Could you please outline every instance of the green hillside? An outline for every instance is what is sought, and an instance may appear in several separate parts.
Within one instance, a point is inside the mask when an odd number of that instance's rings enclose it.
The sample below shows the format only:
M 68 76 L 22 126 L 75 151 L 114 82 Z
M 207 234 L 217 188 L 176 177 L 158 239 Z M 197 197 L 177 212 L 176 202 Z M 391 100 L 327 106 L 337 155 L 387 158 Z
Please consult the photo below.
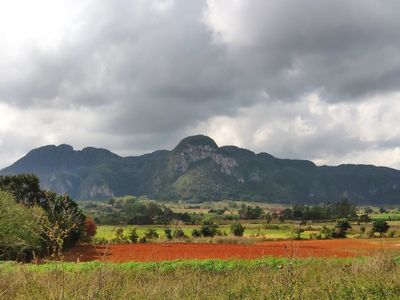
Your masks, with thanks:
M 278 159 L 266 153 L 258 153 L 232 146 L 219 147 L 210 137 L 198 135 L 185 138 L 172 151 L 162 150 L 136 157 L 121 157 L 105 149 L 88 148 L 78 151 L 67 145 L 53 146 L 46 146 L 33 150 L 12 165 L 0 171 L 2 175 L 10 174 L 33 173 L 39 177 L 43 188 L 60 193 L 67 193 L 76 199 L 99 199 L 130 194 L 138 196 L 145 195 L 156 199 L 183 200 L 198 202 L 209 200 L 234 199 L 243 199 L 270 202 L 315 203 L 334 201 L 344 196 L 358 203 L 391 204 L 400 202 L 400 171 L 394 169 L 364 165 L 316 166 L 313 162 L 302 160 Z

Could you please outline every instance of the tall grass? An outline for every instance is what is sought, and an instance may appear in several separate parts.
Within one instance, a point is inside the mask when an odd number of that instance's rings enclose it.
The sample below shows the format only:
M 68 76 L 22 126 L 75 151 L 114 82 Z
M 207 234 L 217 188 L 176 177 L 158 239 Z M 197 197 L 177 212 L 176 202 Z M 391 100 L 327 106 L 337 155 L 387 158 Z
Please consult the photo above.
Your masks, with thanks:
M 77 264 L 54 264 L 34 266 L 28 265 L 2 264 L 0 268 L 0 299 L 203 299 L 398 299 L 400 294 L 400 270 L 393 260 L 383 255 L 378 257 L 351 260 L 347 259 L 311 259 L 303 260 L 276 258 L 248 261 L 182 261 L 154 263 L 105 264 L 97 262 Z

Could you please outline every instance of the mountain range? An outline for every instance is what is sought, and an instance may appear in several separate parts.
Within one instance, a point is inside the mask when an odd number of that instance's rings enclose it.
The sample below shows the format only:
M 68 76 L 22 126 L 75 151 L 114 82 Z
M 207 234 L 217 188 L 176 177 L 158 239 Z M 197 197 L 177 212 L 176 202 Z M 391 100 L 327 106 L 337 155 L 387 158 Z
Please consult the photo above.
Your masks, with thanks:
M 332 202 L 344 197 L 360 204 L 393 204 L 400 203 L 400 171 L 390 168 L 365 165 L 318 166 L 308 160 L 280 159 L 266 153 L 255 153 L 249 150 L 231 146 L 218 147 L 214 140 L 207 136 L 197 135 L 184 138 L 172 151 L 162 150 L 139 156 L 121 157 L 105 149 L 89 147 L 76 151 L 71 146 L 63 144 L 58 146 L 50 145 L 34 149 L 10 166 L 0 171 L 0 175 L 9 175 L 25 173 L 32 173 L 39 177 L 42 188 L 60 193 L 67 193 L 75 199 L 103 199 L 115 196 L 133 195 L 166 200 L 182 200 L 197 202 L 226 199 L 289 203 L 309 203 Z

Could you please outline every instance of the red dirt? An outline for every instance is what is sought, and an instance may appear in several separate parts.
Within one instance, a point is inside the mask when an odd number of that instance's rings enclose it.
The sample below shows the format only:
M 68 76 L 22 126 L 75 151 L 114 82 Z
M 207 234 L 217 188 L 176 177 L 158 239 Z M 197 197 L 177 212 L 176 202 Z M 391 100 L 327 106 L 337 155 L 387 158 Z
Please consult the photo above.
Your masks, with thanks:
M 345 239 L 346 240 L 323 240 L 301 241 L 286 241 L 266 242 L 255 244 L 213 244 L 181 243 L 157 243 L 135 244 L 122 244 L 103 246 L 82 245 L 73 249 L 66 255 L 66 259 L 70 261 L 85 261 L 98 260 L 112 262 L 145 261 L 156 261 L 186 259 L 251 259 L 266 256 L 305 257 L 347 257 L 365 255 L 370 255 L 382 249 L 400 249 L 399 244 L 387 243 L 383 242 Z

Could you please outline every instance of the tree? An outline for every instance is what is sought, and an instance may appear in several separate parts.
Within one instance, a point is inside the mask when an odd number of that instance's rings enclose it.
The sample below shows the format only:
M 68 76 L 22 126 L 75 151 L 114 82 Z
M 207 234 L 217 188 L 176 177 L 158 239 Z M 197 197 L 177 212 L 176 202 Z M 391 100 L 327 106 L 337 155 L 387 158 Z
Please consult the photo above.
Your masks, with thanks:
M 159 236 L 156 230 L 151 228 L 149 228 L 145 233 L 145 238 L 149 240 L 159 239 L 158 238 Z
M 293 213 L 292 209 L 288 208 L 284 209 L 281 213 L 281 216 L 285 219 L 291 219 L 293 217 Z
M 45 192 L 45 201 L 42 206 L 46 212 L 48 221 L 43 224 L 44 232 L 52 256 L 60 256 L 63 249 L 72 247 L 84 234 L 84 223 L 85 217 L 74 201 L 68 195 L 60 195 L 50 192 Z
M 351 227 L 350 223 L 349 222 L 346 218 L 341 218 L 343 219 L 338 219 L 336 222 L 335 230 L 333 233 L 333 237 L 338 238 L 343 238 L 345 237 L 347 232 Z
M 137 242 L 139 238 L 139 234 L 138 236 L 137 230 L 136 228 L 132 228 L 129 233 L 129 239 L 131 242 L 132 243 L 137 243 Z
M 371 220 L 369 216 L 367 215 L 369 214 L 364 214 L 360 216 L 359 217 L 359 222 L 366 223 L 370 222 Z
M 243 236 L 244 230 L 245 232 L 245 227 L 240 223 L 238 222 L 236 222 L 230 225 L 232 226 L 230 228 L 232 233 L 236 236 Z
M 201 237 L 201 233 L 200 230 L 196 229 L 193 229 L 192 232 L 192 237 Z
M 42 228 L 41 224 L 46 218 L 44 211 L 38 207 L 27 207 L 18 203 L 13 196 L 13 195 L 8 192 L 0 191 L 0 260 L 24 260 L 24 261 L 32 259 L 36 254 L 40 254 L 45 249 L 42 238 Z
M 213 237 L 217 232 L 219 226 L 209 219 L 207 219 L 203 221 L 203 224 L 200 230 L 201 234 L 205 237 Z
M 50 253 L 54 256 L 61 256 L 62 250 L 73 246 L 80 238 L 85 237 L 85 229 L 84 222 L 86 217 L 78 207 L 76 203 L 67 195 L 59 195 L 55 193 L 43 191 L 40 189 L 38 177 L 26 173 L 25 175 L 7 176 L 0 176 L 0 190 L 7 191 L 14 197 L 15 201 L 23 205 L 28 208 L 36 208 L 41 207 L 45 214 L 40 220 L 41 224 L 42 234 L 44 240 Z
M 365 207 L 364 209 L 364 213 L 368 215 L 368 214 L 372 214 L 373 212 L 372 208 L 370 207 Z
M 373 232 L 377 232 L 381 235 L 379 236 L 382 237 L 382 233 L 386 233 L 390 227 L 386 221 L 382 220 L 377 220 L 373 222 L 373 226 L 372 230 Z
M 40 189 L 39 180 L 35 175 L 29 174 L 20 174 L 22 175 L 6 176 L 0 176 L 0 190 L 7 191 L 13 195 L 15 200 L 19 203 L 29 206 L 37 205 L 42 206 L 44 199 L 44 192 Z
M 165 234 L 165 235 L 168 240 L 172 240 L 173 238 L 172 234 L 172 230 L 169 228 L 167 228 L 164 230 Z
M 181 228 L 178 228 L 174 230 L 173 233 L 173 237 L 176 238 L 182 238 L 186 237 L 186 236 L 184 232 Z

